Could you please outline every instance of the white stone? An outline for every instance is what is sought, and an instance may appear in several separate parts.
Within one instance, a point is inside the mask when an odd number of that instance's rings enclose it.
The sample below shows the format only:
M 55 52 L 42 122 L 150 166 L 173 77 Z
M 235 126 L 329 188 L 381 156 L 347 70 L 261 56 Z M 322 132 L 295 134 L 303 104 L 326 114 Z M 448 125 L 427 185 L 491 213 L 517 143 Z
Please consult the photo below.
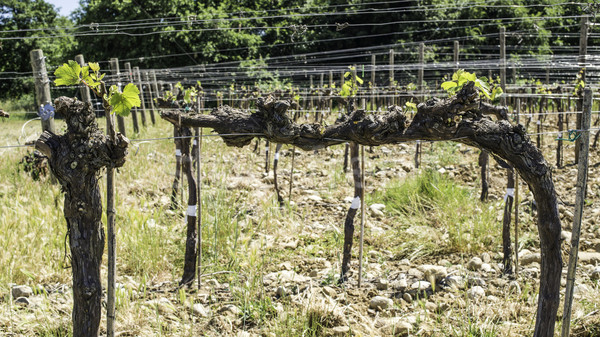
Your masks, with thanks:
M 424 278 L 430 282 L 438 282 L 447 277 L 447 268 L 442 266 L 432 265 L 423 265 L 418 267 L 419 270 L 424 273 Z
M 192 310 L 195 316 L 196 315 L 202 317 L 208 317 L 208 310 L 200 303 L 195 303 L 193 306 Z
M 467 291 L 467 294 L 468 298 L 473 299 L 477 299 L 481 298 L 485 296 L 485 291 L 482 287 L 478 286 L 475 286 L 473 287 Z
M 11 289 L 12 297 L 16 299 L 16 298 L 23 297 L 29 297 L 33 295 L 33 291 L 31 287 L 25 285 L 21 285 L 19 286 L 15 286 Z
M 382 296 L 376 296 L 370 300 L 369 308 L 379 310 L 384 310 L 389 308 L 393 306 L 393 300 L 389 298 Z
M 473 257 L 467 264 L 467 269 L 472 271 L 476 271 L 480 269 L 483 263 L 483 261 L 478 257 Z

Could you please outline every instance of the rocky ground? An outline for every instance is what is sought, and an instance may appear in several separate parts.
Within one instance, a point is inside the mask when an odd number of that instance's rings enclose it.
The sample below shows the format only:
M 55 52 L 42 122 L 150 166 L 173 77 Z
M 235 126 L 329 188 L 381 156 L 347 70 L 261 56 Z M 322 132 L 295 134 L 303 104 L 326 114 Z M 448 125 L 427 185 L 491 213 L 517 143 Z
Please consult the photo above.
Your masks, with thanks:
M 272 173 L 261 174 L 262 156 L 248 154 L 252 149 L 231 150 L 234 155 L 227 158 L 212 156 L 207 162 L 224 162 L 229 170 L 227 180 L 220 180 L 208 170 L 205 175 L 206 189 L 221 183 L 236 198 L 240 209 L 255 210 L 239 221 L 242 254 L 248 255 L 238 269 L 226 267 L 204 276 L 201 288 L 177 288 L 177 275 L 165 274 L 144 280 L 121 273 L 118 277 L 118 336 L 160 335 L 187 336 L 527 336 L 533 332 L 540 272 L 540 256 L 531 197 L 526 187 L 521 184 L 520 217 L 521 228 L 518 275 L 503 275 L 500 232 L 506 178 L 504 170 L 492 162 L 490 176 L 490 200 L 476 207 L 493 209 L 497 215 L 493 239 L 471 238 L 463 249 L 447 249 L 448 230 L 426 222 L 406 223 L 384 203 L 368 203 L 362 285 L 358 286 L 358 240 L 356 236 L 349 280 L 343 284 L 338 284 L 343 236 L 343 219 L 352 198 L 351 175 L 340 172 L 343 146 L 316 153 L 297 152 L 292 206 L 279 210 L 273 202 L 266 210 L 260 204 L 273 196 Z M 414 169 L 414 144 L 382 147 L 367 153 L 367 195 L 383 189 L 390 184 L 432 170 L 452 179 L 471 190 L 473 203 L 478 203 L 479 183 L 478 150 L 459 145 L 441 147 L 425 143 L 421 169 Z M 598 336 L 600 332 L 600 298 L 598 290 L 600 275 L 600 178 L 598 166 L 591 165 L 576 284 L 573 317 L 573 336 Z M 0 335 L 15 336 L 21 331 L 37 331 L 18 328 L 20 321 L 62 320 L 68 323 L 72 302 L 69 285 L 65 283 L 47 283 L 35 285 L 13 285 L 0 304 Z M 563 223 L 564 252 L 563 287 L 566 279 L 575 194 L 576 166 L 569 165 L 554 171 L 560 202 L 559 209 Z M 289 182 L 291 149 L 282 151 L 280 178 L 285 200 Z M 554 162 L 553 142 L 544 149 L 549 162 Z M 573 146 L 568 145 L 566 163 L 571 163 Z M 52 336 L 66 336 L 68 332 L 57 329 Z M 595 150 L 590 161 L 593 165 L 600 156 Z M 162 195 L 156 195 L 156 203 L 167 203 Z M 423 242 L 434 243 L 440 249 L 433 249 Z M 248 165 L 238 165 L 241 155 Z M 140 187 L 130 186 L 130 191 Z

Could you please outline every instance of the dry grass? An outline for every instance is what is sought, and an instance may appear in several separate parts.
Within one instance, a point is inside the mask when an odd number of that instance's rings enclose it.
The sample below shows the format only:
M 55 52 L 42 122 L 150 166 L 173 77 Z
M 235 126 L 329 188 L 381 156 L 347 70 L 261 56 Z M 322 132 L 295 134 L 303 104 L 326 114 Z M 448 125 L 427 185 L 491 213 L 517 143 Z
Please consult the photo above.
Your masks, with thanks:
M 464 264 L 474 255 L 489 252 L 495 262 L 500 261 L 500 220 L 504 188 L 503 171 L 493 169 L 491 202 L 483 204 L 478 201 L 478 168 L 475 164 L 477 152 L 455 144 L 426 144 L 422 170 L 409 169 L 413 152 L 412 144 L 388 147 L 389 152 L 376 149 L 367 160 L 367 202 L 381 202 L 387 205 L 383 219 L 368 215 L 365 240 L 365 290 L 356 289 L 357 261 L 352 263 L 353 277 L 349 284 L 341 288 L 335 283 L 340 266 L 343 231 L 341 227 L 353 189 L 351 175 L 342 172 L 343 146 L 337 146 L 314 153 L 304 152 L 297 156 L 292 204 L 279 209 L 272 188 L 272 174 L 264 177 L 264 158 L 248 149 L 226 148 L 218 137 L 204 138 L 203 164 L 203 274 L 219 273 L 204 278 L 202 290 L 176 288 L 182 270 L 185 235 L 184 206 L 171 213 L 169 198 L 174 169 L 174 147 L 171 141 L 133 142 L 127 164 L 117 173 L 117 282 L 121 285 L 117 294 L 117 332 L 121 336 L 232 336 L 243 330 L 265 336 L 320 336 L 329 334 L 334 326 L 349 326 L 351 336 L 377 335 L 379 321 L 389 315 L 415 321 L 413 334 L 421 336 L 528 336 L 532 330 L 537 296 L 535 279 L 520 278 L 522 294 L 507 294 L 506 285 L 487 280 L 494 288 L 481 300 L 470 300 L 464 291 L 439 292 L 410 304 L 395 297 L 393 310 L 383 313 L 368 310 L 368 300 L 378 292 L 373 285 L 378 278 L 394 279 L 401 272 L 408 272 L 404 258 L 414 265 L 444 261 L 451 264 Z M 68 336 L 70 329 L 70 270 L 65 255 L 65 223 L 62 213 L 62 197 L 59 187 L 48 179 L 35 181 L 17 164 L 29 149 L 0 150 L 3 159 L 0 163 L 0 248 L 6 253 L 0 254 L 0 334 L 51 336 Z M 277 285 L 263 283 L 264 276 L 286 268 L 308 277 L 311 272 L 317 273 L 307 287 L 290 288 L 291 296 L 276 296 Z M 575 301 L 581 316 L 574 324 L 576 336 L 593 336 L 598 326 L 598 300 L 584 297 Z M 39 122 L 28 123 L 23 137 L 20 130 L 25 120 L 0 121 L 0 145 L 15 144 L 20 138 L 35 138 Z M 35 297 L 37 302 L 27 307 L 15 305 L 10 297 L 10 284 L 26 284 L 49 291 Z M 522 247 L 536 247 L 535 219 L 524 211 L 521 220 L 523 224 Z M 169 124 L 160 121 L 133 138 L 169 137 L 173 132 Z M 279 170 L 286 201 L 290 169 L 290 148 L 284 147 Z M 208 317 L 194 315 L 191 309 L 194 303 L 202 303 L 208 310 Z M 338 294 L 334 301 L 323 293 L 324 286 L 330 287 Z M 240 312 L 222 310 L 228 304 L 234 304 Z M 443 309 L 431 310 L 430 302 Z M 438 173 L 442 166 L 448 172 Z

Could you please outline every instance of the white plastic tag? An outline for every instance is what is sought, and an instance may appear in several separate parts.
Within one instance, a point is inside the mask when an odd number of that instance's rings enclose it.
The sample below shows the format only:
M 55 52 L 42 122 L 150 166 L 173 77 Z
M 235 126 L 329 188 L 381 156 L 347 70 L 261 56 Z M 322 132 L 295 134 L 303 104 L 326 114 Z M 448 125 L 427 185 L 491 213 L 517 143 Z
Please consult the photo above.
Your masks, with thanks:
M 196 205 L 188 205 L 187 214 L 188 216 L 195 217 L 196 215 Z
M 360 207 L 361 203 L 360 197 L 356 196 L 353 200 L 350 207 L 352 209 L 358 209 Z
M 514 198 L 515 190 L 514 188 L 507 188 L 506 193 L 504 197 L 504 201 L 506 202 L 508 198 L 509 197 L 510 197 Z
M 274 159 L 277 160 L 279 160 L 279 153 L 277 153 L 279 152 L 275 153 Z
M 176 157 L 180 157 L 182 154 L 180 149 L 176 149 L 175 153 Z
M 537 125 L 541 125 L 541 121 L 539 119 L 536 123 Z

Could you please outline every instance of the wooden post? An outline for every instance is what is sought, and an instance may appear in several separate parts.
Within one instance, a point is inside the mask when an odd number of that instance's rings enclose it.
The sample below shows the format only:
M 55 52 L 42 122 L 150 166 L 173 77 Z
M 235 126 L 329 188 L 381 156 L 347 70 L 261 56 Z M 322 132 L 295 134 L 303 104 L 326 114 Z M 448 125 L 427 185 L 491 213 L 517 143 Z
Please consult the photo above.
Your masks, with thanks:
M 197 203 L 198 207 L 197 212 L 197 231 L 198 235 L 197 248 L 197 286 L 199 290 L 201 288 L 202 264 L 202 202 L 201 193 L 202 189 L 201 160 L 202 134 L 203 130 L 202 128 L 195 128 L 195 132 L 197 140 L 196 153 L 197 194 Z M 200 97 L 198 96 L 197 100 L 198 110 L 197 114 L 202 114 L 202 107 L 200 103 Z
M 195 132 L 197 140 L 196 153 L 196 159 L 197 187 L 198 203 L 197 226 L 198 237 L 197 248 L 197 288 L 200 289 L 201 288 L 202 266 L 202 209 L 201 186 L 201 155 L 202 133 L 202 128 L 196 128 Z M 197 113 L 201 113 L 200 111 Z
M 454 43 L 454 59 L 453 57 L 454 63 L 454 71 L 457 71 L 459 68 L 459 41 L 455 40 Z
M 114 337 L 115 303 L 116 257 L 116 248 L 115 219 L 116 212 L 114 203 L 115 195 L 114 167 L 107 167 L 107 187 L 106 191 L 107 197 L 106 205 L 107 225 L 107 297 L 107 337 Z M 106 114 L 107 133 L 111 142 L 116 143 L 116 136 L 111 108 L 105 100 L 104 107 Z M 102 83 L 101 92 L 107 94 L 106 85 Z
M 50 91 L 50 81 L 48 77 L 45 62 L 45 58 L 41 49 L 35 49 L 30 52 L 30 59 L 33 71 L 33 75 L 35 80 L 35 87 L 37 110 L 47 104 L 52 104 L 52 101 Z M 50 117 L 46 119 L 42 117 L 42 130 L 51 132 L 51 133 L 55 134 L 54 117 Z
M 394 104 L 393 99 L 393 97 L 391 97 L 391 93 L 392 93 L 395 86 L 394 83 L 394 50 L 390 48 L 389 53 L 389 79 L 390 97 L 388 100 L 389 104 L 392 105 Z
M 424 100 L 424 51 L 425 47 L 424 43 L 419 43 L 419 54 L 418 77 L 418 88 L 420 95 L 420 101 L 423 102 Z M 415 168 L 419 168 L 419 159 L 421 151 L 422 143 L 418 140 L 416 141 L 415 156 Z
M 376 83 L 375 85 L 376 77 L 376 55 L 372 53 L 371 58 L 371 97 L 370 102 L 371 106 L 371 110 L 375 111 L 377 110 L 375 101 Z
M 320 85 L 318 90 L 317 109 L 316 116 L 318 116 L 316 119 L 316 123 L 320 123 L 320 122 L 323 118 L 324 113 L 323 112 L 324 108 L 324 104 L 322 104 L 322 94 L 324 87 L 324 75 L 322 72 L 320 75 Z
M 579 55 L 578 62 L 581 74 L 581 80 L 586 82 L 586 62 L 588 33 L 589 21 L 589 17 L 585 15 L 581 17 L 580 38 L 580 42 Z M 581 148 L 581 136 L 575 141 L 575 164 L 579 163 L 579 152 Z M 576 114 L 576 129 L 581 130 L 582 128 L 582 114 Z M 578 103 L 581 108 L 582 103 Z M 577 111 L 581 111 L 580 107 Z M 581 97 L 579 101 L 581 102 Z
M 563 106 L 561 97 L 554 100 L 556 104 L 556 109 L 558 113 L 557 120 L 558 132 L 558 136 L 556 156 L 556 166 L 560 169 L 562 166 L 562 156 L 563 156 L 562 152 L 563 140 L 562 141 L 563 136 L 562 131 L 563 133 Z
M 499 40 L 500 38 L 500 72 L 501 88 L 505 94 L 501 96 L 501 105 L 506 105 L 506 46 L 505 42 L 506 27 L 500 27 Z
M 111 74 L 116 77 L 115 81 L 120 91 L 121 89 L 120 74 L 118 58 L 111 58 L 110 61 Z M 118 129 L 120 133 L 126 136 L 126 133 L 124 119 L 122 116 L 117 116 L 117 123 Z
M 333 97 L 333 71 L 330 70 L 329 73 L 329 82 L 330 96 L 328 100 L 329 104 L 329 113 L 332 113 L 333 105 L 332 107 L 333 100 L 330 98 Z
M 150 76 L 148 72 L 144 72 L 144 78 L 146 83 L 146 87 L 148 91 L 148 96 L 150 103 L 150 115 L 151 121 L 153 125 L 156 123 L 155 118 L 155 110 L 154 99 L 156 96 L 156 92 L 153 93 L 154 89 L 152 87 L 150 80 Z
M 361 182 L 361 192 L 360 196 L 361 204 L 361 218 L 359 244 L 359 265 L 358 286 L 360 289 L 361 285 L 362 277 L 363 256 L 364 236 L 365 214 L 366 204 L 365 199 L 365 162 L 364 147 L 365 146 L 361 145 Z
M 582 70 L 582 76 L 581 78 L 585 83 L 586 79 L 586 59 L 588 42 L 589 24 L 589 16 L 585 15 L 581 17 L 580 36 L 580 42 L 579 55 L 578 62 L 580 70 Z
M 518 173 L 514 175 L 515 193 L 514 201 L 515 209 L 515 220 L 514 233 L 515 246 L 514 250 L 515 258 L 515 275 L 518 276 L 518 269 L 519 265 L 518 254 L 518 234 L 519 212 L 519 177 Z M 516 98 L 516 120 L 517 126 L 520 122 L 520 98 Z
M 141 109 L 140 113 L 142 124 L 145 128 L 146 124 L 146 106 L 144 94 L 144 86 L 142 82 L 141 75 L 139 69 L 139 67 L 134 67 L 133 70 L 134 77 L 134 81 L 137 83 L 139 91 L 140 91 Z
M 420 99 L 422 103 L 424 100 L 424 61 L 425 63 L 424 56 L 424 51 L 425 47 L 424 43 L 420 43 L 419 46 L 419 55 L 418 76 L 418 89 L 420 93 Z
M 131 111 L 132 120 L 133 124 L 133 128 L 135 133 L 139 133 L 139 128 L 137 114 L 137 109 L 135 106 Z M 134 82 L 133 75 L 130 63 L 127 62 L 123 65 L 125 66 L 126 74 L 127 81 L 132 83 Z
M 584 98 L 582 118 L 582 127 L 579 139 L 581 139 L 580 145 L 578 171 L 576 186 L 576 197 L 572 231 L 571 246 L 568 269 L 564 305 L 562 327 L 561 337 L 569 337 L 574 284 L 575 280 L 578 255 L 579 243 L 583 210 L 585 202 L 585 196 L 587 184 L 590 124 L 592 107 L 592 91 L 590 87 L 584 88 Z
M 310 83 L 310 87 L 308 91 L 309 99 L 309 110 L 314 113 L 314 96 L 313 92 L 314 86 L 313 79 L 313 75 L 310 75 L 309 79 Z
M 155 98 L 163 96 L 162 95 L 162 94 L 159 87 L 156 76 L 156 73 L 153 69 L 150 73 L 152 82 L 153 90 L 155 97 Z
M 82 101 L 87 102 L 91 104 L 91 97 L 90 92 L 88 87 L 83 84 L 79 86 L 81 95 Z M 82 68 L 86 65 L 82 54 L 79 54 L 75 56 L 75 60 Z

